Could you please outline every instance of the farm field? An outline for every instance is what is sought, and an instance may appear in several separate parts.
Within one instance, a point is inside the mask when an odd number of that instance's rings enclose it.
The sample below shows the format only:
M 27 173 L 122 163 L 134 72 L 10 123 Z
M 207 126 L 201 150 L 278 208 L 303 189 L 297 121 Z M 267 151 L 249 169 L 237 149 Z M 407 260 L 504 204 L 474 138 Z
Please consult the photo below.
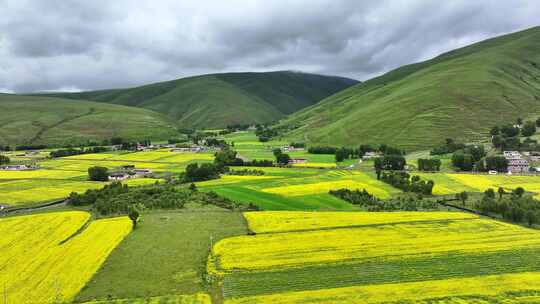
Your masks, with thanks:
M 208 264 L 209 272 L 222 280 L 226 303 L 402 303 L 406 301 L 426 303 L 466 303 L 472 299 L 478 303 L 490 303 L 495 299 L 504 299 L 511 303 L 519 303 L 523 298 L 537 299 L 540 294 L 540 266 L 535 260 L 540 251 L 540 232 L 459 212 L 408 212 L 387 213 L 333 212 L 320 216 L 320 212 L 253 212 L 244 214 L 251 229 L 256 235 L 227 238 L 216 244 Z
M 132 299 L 119 299 L 115 300 L 93 301 L 85 302 L 81 304 L 210 304 L 212 303 L 211 299 L 209 295 L 202 293 L 198 294 L 190 295 L 182 295 L 164 296 L 144 298 Z
M 492 188 L 496 191 L 498 187 L 502 187 L 506 190 L 511 190 L 522 186 L 526 191 L 537 193 L 536 198 L 540 198 L 540 176 L 522 176 L 500 175 L 459 174 L 455 173 L 415 173 L 415 175 L 419 175 L 423 178 L 430 179 L 435 182 L 435 186 L 432 192 L 436 195 L 442 195 L 451 194 L 463 191 L 478 192 L 482 192 L 489 188 Z
M 370 174 L 361 172 L 357 170 L 329 170 L 308 168 L 302 169 L 278 168 L 255 168 L 265 172 L 265 176 L 244 176 L 240 177 L 232 176 L 211 181 L 198 183 L 198 187 L 203 191 L 213 191 L 228 198 L 242 202 L 251 202 L 266 210 L 353 210 L 359 208 L 328 194 L 328 190 L 341 188 L 364 189 L 382 198 L 387 198 L 400 191 L 378 180 Z M 244 167 L 248 169 L 254 169 L 251 167 Z
M 105 300 L 109 298 L 118 299 L 146 298 L 165 295 L 188 295 L 206 292 L 203 279 L 207 257 L 212 243 L 227 237 L 246 234 L 247 229 L 241 213 L 218 210 L 187 210 L 180 212 L 171 211 L 167 212 L 153 212 L 144 215 L 140 224 L 118 247 L 109 257 L 103 267 L 92 279 L 76 298 L 80 301 Z M 170 303 L 185 303 L 174 301 Z
M 53 159 L 45 159 L 36 162 L 41 167 L 36 170 L 12 171 L 0 170 L 0 205 L 16 206 L 31 205 L 63 199 L 73 192 L 83 192 L 89 189 L 95 189 L 103 187 L 104 183 L 88 181 L 88 168 L 95 166 L 103 166 L 113 170 L 124 165 L 134 165 L 138 168 L 150 169 L 156 172 L 170 172 L 177 173 L 182 172 L 187 164 L 194 162 L 210 162 L 213 158 L 213 153 L 177 153 L 165 150 L 147 152 L 123 153 L 111 152 L 79 155 Z M 145 179 L 124 180 L 124 183 L 135 185 L 154 183 L 156 179 Z
M 59 212 L 4 218 L 0 219 L 0 247 L 3 255 L 0 261 L 0 281 L 5 288 L 3 295 L 8 303 L 45 303 L 71 301 L 102 264 L 110 253 L 131 230 L 131 223 L 127 217 L 103 219 L 88 222 L 91 214 L 85 212 L 71 211 L 69 212 Z

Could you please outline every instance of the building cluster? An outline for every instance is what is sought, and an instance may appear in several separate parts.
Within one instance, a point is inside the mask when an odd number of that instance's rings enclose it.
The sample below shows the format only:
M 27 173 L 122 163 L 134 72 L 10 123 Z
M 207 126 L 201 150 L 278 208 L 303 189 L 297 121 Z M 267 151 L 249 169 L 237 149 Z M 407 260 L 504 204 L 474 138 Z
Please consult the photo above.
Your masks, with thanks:
M 34 164 L 33 165 L 19 164 L 11 164 L 13 165 L 8 165 L 0 166 L 0 170 L 15 171 L 34 170 L 39 168 L 39 166 Z
M 512 174 L 517 173 L 528 173 L 530 170 L 530 165 L 528 160 L 524 158 L 522 154 L 520 152 L 516 151 L 505 151 L 504 150 L 503 155 L 506 159 L 508 162 L 508 167 L 507 165 L 508 173 Z
M 120 170 L 113 172 L 109 174 L 109 180 L 118 181 L 126 180 L 127 179 L 143 177 L 147 175 L 152 173 L 152 170 L 148 169 L 136 169 L 134 165 L 125 165 L 120 168 Z

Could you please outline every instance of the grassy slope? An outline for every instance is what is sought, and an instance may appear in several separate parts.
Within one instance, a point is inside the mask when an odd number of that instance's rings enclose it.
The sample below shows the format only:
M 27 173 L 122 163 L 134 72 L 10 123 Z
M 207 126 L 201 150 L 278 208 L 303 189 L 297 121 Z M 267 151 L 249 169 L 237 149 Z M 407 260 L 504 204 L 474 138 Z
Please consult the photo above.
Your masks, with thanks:
M 185 78 L 133 88 L 76 93 L 61 93 L 49 94 L 54 96 L 77 99 L 84 99 L 146 108 L 168 115 L 177 121 L 181 126 L 207 128 L 222 127 L 234 123 L 251 123 L 272 121 L 311 105 L 330 95 L 358 82 L 354 80 L 343 78 L 292 72 L 271 72 L 267 73 L 232 73 L 205 75 Z
M 503 122 L 514 121 L 518 117 L 525 117 L 540 113 L 540 27 L 488 40 L 444 54 L 428 61 L 402 67 L 386 74 L 347 89 L 329 97 L 317 104 L 292 115 L 284 124 L 301 126 L 290 134 L 294 137 L 306 139 L 314 143 L 324 144 L 355 145 L 361 143 L 385 143 L 394 144 L 413 150 L 430 147 L 438 144 L 448 137 L 471 140 L 485 134 L 492 125 Z
M 210 247 L 211 237 L 214 243 L 222 238 L 238 235 L 244 235 L 247 231 L 244 220 L 240 213 L 218 210 L 214 211 L 175 212 L 156 212 L 142 215 L 142 221 L 136 230 L 129 235 L 109 257 L 102 268 L 79 294 L 77 300 L 84 301 L 95 299 L 120 298 L 137 298 L 163 295 L 186 294 L 192 294 L 205 291 L 204 287 L 203 276 Z
M 36 144 L 43 143 L 60 145 L 75 142 L 83 142 L 89 140 L 110 138 L 116 136 L 133 139 L 142 139 L 146 138 L 159 139 L 166 139 L 175 134 L 174 127 L 165 116 L 151 111 L 117 105 L 113 105 L 87 101 L 75 102 L 71 100 L 56 98 L 8 95 L 1 94 L 0 99 L 0 144 Z

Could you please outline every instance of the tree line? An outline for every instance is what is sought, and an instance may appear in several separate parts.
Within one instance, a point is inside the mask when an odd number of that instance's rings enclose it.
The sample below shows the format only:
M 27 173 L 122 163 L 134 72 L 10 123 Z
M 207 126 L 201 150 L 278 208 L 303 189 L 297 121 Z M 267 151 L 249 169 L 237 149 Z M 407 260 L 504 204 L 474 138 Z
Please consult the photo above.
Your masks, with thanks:
M 407 211 L 428 210 L 437 209 L 438 205 L 434 202 L 423 200 L 421 198 L 415 199 L 411 197 L 407 198 L 397 198 L 386 200 L 382 200 L 371 194 L 366 190 L 364 189 L 360 191 L 359 189 L 354 190 L 344 189 L 340 189 L 338 190 L 330 190 L 329 193 L 330 194 L 346 201 L 354 205 L 357 205 L 366 209 L 369 211 L 401 211 L 399 210 Z

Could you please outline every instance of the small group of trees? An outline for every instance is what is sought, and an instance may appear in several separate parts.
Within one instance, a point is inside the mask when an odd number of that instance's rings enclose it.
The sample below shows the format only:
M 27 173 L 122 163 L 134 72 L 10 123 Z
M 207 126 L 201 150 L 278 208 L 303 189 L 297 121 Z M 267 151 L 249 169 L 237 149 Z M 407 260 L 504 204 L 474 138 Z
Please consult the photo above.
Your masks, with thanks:
M 95 166 L 88 168 L 88 170 L 89 180 L 94 181 L 108 181 L 109 179 L 109 173 L 108 168 L 100 166 Z
M 277 148 L 273 150 L 273 154 L 276 160 L 276 163 L 282 166 L 288 165 L 291 159 L 291 157 L 287 154 L 282 152 L 281 149 Z
M 424 210 L 437 209 L 437 203 L 424 200 L 421 197 L 417 198 L 398 198 L 386 200 L 381 200 L 364 189 L 360 191 L 359 189 L 354 190 L 344 189 L 340 189 L 338 190 L 330 190 L 329 193 L 330 194 L 346 201 L 352 204 L 360 206 L 370 211 L 395 211 L 399 210 L 410 211 Z
M 255 133 L 258 138 L 260 142 L 267 142 L 272 138 L 278 136 L 279 134 L 278 130 L 274 128 L 271 128 L 265 125 L 258 125 L 257 124 Z
M 76 149 L 74 148 L 61 149 L 53 151 L 50 152 L 50 156 L 54 158 L 65 157 L 69 156 L 87 154 L 104 152 L 109 150 L 107 147 L 97 146 L 93 147 Z
M 199 165 L 198 163 L 193 163 L 186 166 L 185 172 L 181 173 L 180 177 L 181 183 L 189 183 L 194 182 L 205 181 L 214 179 L 218 179 L 220 177 L 220 173 L 224 173 L 223 168 L 218 167 L 216 164 L 210 163 L 204 163 Z
M 4 165 L 10 163 L 10 158 L 8 156 L 4 155 L 0 155 L 0 165 Z
M 130 216 L 134 222 L 134 227 L 141 212 L 145 210 L 158 209 L 180 209 L 184 207 L 186 203 L 212 204 L 224 208 L 232 210 L 257 210 L 257 207 L 251 204 L 240 204 L 236 202 L 218 195 L 212 192 L 207 193 L 194 190 L 169 184 L 158 183 L 151 185 L 135 187 L 129 187 L 119 182 L 115 182 L 100 189 L 91 189 L 82 194 L 75 193 L 71 193 L 68 200 L 68 204 L 75 206 L 92 206 L 96 212 L 101 215 L 126 214 Z
M 405 172 L 393 172 L 383 172 L 380 178 L 383 181 L 405 192 L 410 192 L 417 193 L 425 195 L 431 195 L 435 183 L 431 180 L 426 181 L 422 180 L 419 176 L 412 176 Z
M 467 145 L 462 149 L 455 152 L 452 156 L 452 165 L 462 171 L 472 171 L 476 163 L 480 161 L 486 154 L 486 152 L 483 145 Z
M 441 164 L 441 160 L 439 159 L 424 159 L 420 158 L 419 160 L 418 158 L 418 170 L 421 171 L 440 171 Z
M 517 150 L 528 149 L 539 150 L 537 142 L 528 138 L 536 133 L 537 127 L 540 127 L 540 117 L 535 121 L 529 121 L 523 122 L 522 118 L 518 118 L 515 124 L 507 124 L 500 126 L 494 126 L 490 131 L 493 146 L 502 150 Z M 522 143 L 518 136 L 528 137 L 523 143 Z
M 381 157 L 375 158 L 374 163 L 374 167 L 377 173 L 378 177 L 379 179 L 380 177 L 380 172 L 384 170 L 398 170 L 400 171 L 405 169 L 406 164 L 406 160 L 404 156 L 400 155 L 385 155 Z
M 529 196 L 525 196 L 525 191 L 522 187 L 518 187 L 509 193 L 508 193 L 502 188 L 498 188 L 498 199 L 494 190 L 490 188 L 485 191 L 482 199 L 477 202 L 475 206 L 476 209 L 484 213 L 496 214 L 509 221 L 517 223 L 526 223 L 531 226 L 540 223 L 540 202 Z

